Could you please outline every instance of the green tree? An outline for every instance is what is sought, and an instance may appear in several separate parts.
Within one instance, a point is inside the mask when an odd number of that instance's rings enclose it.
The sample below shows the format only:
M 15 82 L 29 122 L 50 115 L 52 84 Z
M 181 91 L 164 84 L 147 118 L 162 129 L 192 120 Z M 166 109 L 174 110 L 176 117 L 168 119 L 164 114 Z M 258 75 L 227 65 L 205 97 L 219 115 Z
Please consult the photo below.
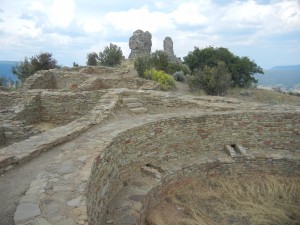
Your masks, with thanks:
M 96 66 L 97 64 L 97 62 L 99 58 L 97 54 L 98 53 L 93 52 L 92 53 L 88 53 L 87 56 L 87 66 Z
M 192 73 L 191 72 L 188 66 L 184 64 L 175 62 L 169 62 L 167 69 L 167 73 L 170 74 L 175 74 L 173 73 L 182 71 L 184 75 L 188 74 Z
M 116 45 L 110 43 L 110 45 L 105 47 L 104 50 L 104 51 L 99 53 L 99 61 L 101 65 L 107 66 L 111 66 L 111 67 L 115 66 L 119 64 L 121 64 L 122 59 L 123 55 L 121 48 Z
M 55 68 L 60 68 L 60 67 L 57 63 L 57 61 L 53 58 L 52 57 L 52 53 L 50 53 L 44 52 L 46 53 L 41 52 L 40 54 L 33 56 L 29 59 L 25 57 L 24 61 L 23 61 L 12 68 L 12 72 L 23 82 L 30 76 L 34 74 L 36 72 L 40 70 L 47 70 Z
M 169 63 L 169 59 L 167 54 L 163 51 L 162 50 L 158 50 L 151 54 L 151 58 L 153 65 L 156 70 L 161 70 L 167 72 L 168 67 Z
M 209 95 L 217 95 L 222 96 L 226 94 L 227 90 L 231 87 L 232 83 L 231 75 L 228 71 L 224 62 L 220 61 L 219 61 L 216 66 L 212 67 L 204 66 L 203 70 L 198 69 L 194 70 L 194 74 L 188 79 L 188 85 L 193 89 L 202 89 Z
M 134 70 L 135 68 L 137 72 L 139 77 L 144 77 L 144 75 L 145 71 L 150 69 L 151 67 L 151 63 L 150 56 L 148 55 L 141 55 L 137 57 L 134 62 Z
M 189 66 L 193 73 L 196 70 L 202 70 L 206 67 L 213 67 L 217 66 L 219 61 L 223 61 L 228 71 L 232 76 L 233 84 L 234 86 L 245 87 L 249 86 L 252 84 L 257 82 L 255 78 L 254 79 L 254 74 L 258 73 L 263 74 L 262 68 L 258 66 L 255 62 L 246 57 L 240 57 L 236 56 L 227 49 L 225 48 L 215 48 L 211 46 L 206 48 L 202 49 L 195 47 L 194 51 L 190 52 L 184 59 L 185 64 Z
M 79 67 L 79 64 L 75 62 L 73 62 L 73 67 Z

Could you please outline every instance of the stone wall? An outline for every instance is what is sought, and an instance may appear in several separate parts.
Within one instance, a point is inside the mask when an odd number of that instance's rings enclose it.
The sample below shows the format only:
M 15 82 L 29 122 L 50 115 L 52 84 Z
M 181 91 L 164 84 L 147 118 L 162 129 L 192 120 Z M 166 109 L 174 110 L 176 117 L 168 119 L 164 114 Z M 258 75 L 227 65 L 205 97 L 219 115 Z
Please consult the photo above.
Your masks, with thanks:
M 207 153 L 223 151 L 225 145 L 239 144 L 244 147 L 249 151 L 253 151 L 264 152 L 265 150 L 277 152 L 294 152 L 299 151 L 300 141 L 300 115 L 296 112 L 232 112 L 228 113 L 220 113 L 197 115 L 181 117 L 176 117 L 156 122 L 148 123 L 139 127 L 131 128 L 117 136 L 112 142 L 108 143 L 107 147 L 95 161 L 90 178 L 87 192 L 88 202 L 87 206 L 89 217 L 89 224 L 100 224 L 101 219 L 108 203 L 117 192 L 130 177 L 134 176 L 136 170 L 147 163 L 152 162 L 164 162 L 170 160 L 180 160 L 197 155 L 203 155 L 204 158 Z
M 51 70 L 44 70 L 36 72 L 35 74 L 27 78 L 23 85 L 23 88 L 27 90 L 34 89 L 56 89 L 56 85 L 54 77 L 54 73 L 58 71 L 57 69 L 53 69 Z
M 128 69 L 122 69 L 97 66 L 93 67 L 89 67 L 77 68 L 73 70 L 67 69 L 60 69 L 62 70 L 55 69 L 47 71 L 40 71 L 35 74 L 27 79 L 22 87 L 26 90 L 41 89 L 56 89 L 70 90 L 75 92 L 80 91 L 92 91 L 97 90 L 117 88 L 140 89 L 158 89 L 157 83 L 153 81 L 132 77 L 134 78 L 124 78 L 123 74 L 128 72 Z
M 81 117 L 90 111 L 100 99 L 104 92 L 99 91 L 74 93 L 68 92 L 59 91 L 53 92 L 45 91 L 41 93 L 40 108 L 41 112 L 40 113 L 42 122 L 43 121 L 58 124 L 65 124 L 73 120 L 77 119 Z
M 40 103 L 39 92 L 29 92 L 20 94 L 18 93 L 8 93 L 5 95 L 1 95 L 0 102 L 6 106 L 4 110 L 0 110 L 0 129 L 2 129 L 3 136 L 2 140 L 6 142 L 2 141 L 2 146 L 9 145 L 15 142 L 24 140 L 25 139 L 40 132 L 39 130 L 29 125 L 40 121 L 40 111 L 39 107 Z
M 4 135 L 4 130 L 1 126 L 0 129 L 0 148 L 6 145 L 5 134 Z
M 2 111 L 13 106 L 17 103 L 22 99 L 22 95 L 20 93 L 14 92 L 4 92 L 0 91 L 0 111 Z

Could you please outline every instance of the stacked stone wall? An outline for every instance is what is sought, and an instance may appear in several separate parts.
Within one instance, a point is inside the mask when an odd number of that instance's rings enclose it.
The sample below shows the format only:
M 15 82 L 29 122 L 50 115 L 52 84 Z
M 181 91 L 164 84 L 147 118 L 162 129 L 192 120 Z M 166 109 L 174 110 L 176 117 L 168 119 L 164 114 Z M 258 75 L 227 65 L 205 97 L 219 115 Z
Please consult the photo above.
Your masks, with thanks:
M 15 92 L 4 92 L 0 91 L 0 111 L 4 110 L 13 106 L 20 101 L 21 101 L 22 97 L 23 96 L 19 93 Z
M 4 130 L 1 126 L 0 128 L 0 148 L 6 145 L 5 135 Z
M 39 71 L 32 76 L 28 77 L 24 83 L 23 86 L 23 88 L 27 90 L 32 89 L 56 89 L 56 85 L 54 77 L 54 73 L 58 70 L 54 69 L 52 70 L 45 70 Z
M 111 142 L 107 146 L 105 150 L 95 161 L 90 178 L 88 189 L 88 211 L 90 224 L 99 224 L 104 213 L 107 204 L 126 181 L 132 177 L 137 169 L 149 162 L 163 162 L 169 160 L 180 160 L 186 157 L 193 157 L 201 155 L 205 156 L 206 153 L 223 151 L 225 145 L 239 144 L 251 151 L 262 151 L 269 150 L 291 152 L 299 151 L 300 143 L 300 115 L 296 112 L 273 113 L 259 112 L 231 112 L 229 113 L 220 113 L 181 117 L 176 117 L 147 124 L 127 130 L 119 135 Z
M 2 130 L 3 140 L 1 146 L 9 145 L 15 142 L 24 140 L 25 139 L 40 132 L 39 130 L 29 125 L 40 121 L 40 111 L 39 107 L 40 103 L 39 92 L 29 92 L 25 94 L 9 93 L 1 97 L 7 97 L 0 100 L 2 101 L 4 99 L 4 104 L 8 107 L 0 112 L 0 126 Z
M 89 75 L 84 74 L 76 72 L 58 71 L 56 71 L 53 76 L 54 76 L 54 80 L 56 89 L 57 89 L 76 90 L 79 85 L 86 81 L 89 77 Z
M 179 96 L 175 96 L 169 93 L 154 91 L 143 91 L 139 92 L 133 91 L 124 91 L 123 96 L 128 98 L 129 97 L 137 98 L 141 104 L 142 103 L 145 106 L 155 107 L 157 106 L 172 107 L 176 107 L 193 106 L 197 108 L 200 107 L 199 102 L 194 101 L 190 101 L 183 99 L 177 97 Z
M 75 92 L 80 91 L 91 91 L 105 89 L 123 88 L 134 89 L 158 89 L 157 83 L 152 81 L 139 78 L 123 78 L 123 74 L 128 71 L 123 69 L 119 69 L 103 67 L 85 67 L 80 69 L 74 70 L 66 70 L 68 69 L 59 70 L 55 69 L 47 71 L 40 71 L 35 74 L 27 79 L 22 87 L 26 90 L 33 89 L 49 89 L 70 90 Z M 110 78 L 105 76 L 109 74 L 113 76 Z
M 59 124 L 65 124 L 69 122 L 79 118 L 88 113 L 96 104 L 104 93 L 100 91 L 90 92 L 71 93 L 69 92 L 48 92 L 46 91 L 41 93 L 40 107 L 41 111 L 40 115 L 42 121 L 54 123 Z

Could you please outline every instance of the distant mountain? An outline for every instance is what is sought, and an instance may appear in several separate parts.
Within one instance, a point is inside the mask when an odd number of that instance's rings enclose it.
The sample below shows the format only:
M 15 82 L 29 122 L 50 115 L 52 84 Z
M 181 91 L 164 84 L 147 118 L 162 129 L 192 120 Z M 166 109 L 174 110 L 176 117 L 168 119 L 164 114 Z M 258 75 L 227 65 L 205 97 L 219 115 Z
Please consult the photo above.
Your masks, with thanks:
M 14 81 L 17 80 L 16 74 L 15 76 L 12 72 L 12 70 L 11 72 L 13 66 L 17 66 L 15 65 L 21 62 L 17 61 L 0 61 L 0 76 L 3 76 L 9 79 Z
M 290 65 L 286 66 L 277 66 L 270 69 L 271 70 L 300 70 L 300 65 Z

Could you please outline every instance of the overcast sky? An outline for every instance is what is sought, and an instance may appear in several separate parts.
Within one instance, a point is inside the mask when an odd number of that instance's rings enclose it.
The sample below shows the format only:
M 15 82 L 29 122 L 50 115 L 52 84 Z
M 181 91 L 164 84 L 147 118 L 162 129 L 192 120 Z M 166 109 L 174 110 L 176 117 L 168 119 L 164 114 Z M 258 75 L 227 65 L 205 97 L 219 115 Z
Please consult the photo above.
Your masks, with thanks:
M 202 48 L 209 46 L 224 47 L 240 56 L 247 56 L 265 69 L 278 65 L 300 64 L 300 0 L 251 0 L 247 1 L 229 0 L 167 0 L 163 1 L 157 0 L 10 0 L 0 0 L 0 60 L 23 60 L 25 56 L 31 56 L 43 52 L 51 52 L 61 65 L 70 66 L 75 62 L 85 66 L 87 53 L 94 51 L 98 53 L 111 42 L 121 47 L 126 59 L 130 52 L 128 41 L 134 30 L 141 29 L 152 33 L 152 51 L 163 48 L 163 41 L 166 36 L 173 38 L 175 54 L 179 57 L 184 57 L 196 46 Z

